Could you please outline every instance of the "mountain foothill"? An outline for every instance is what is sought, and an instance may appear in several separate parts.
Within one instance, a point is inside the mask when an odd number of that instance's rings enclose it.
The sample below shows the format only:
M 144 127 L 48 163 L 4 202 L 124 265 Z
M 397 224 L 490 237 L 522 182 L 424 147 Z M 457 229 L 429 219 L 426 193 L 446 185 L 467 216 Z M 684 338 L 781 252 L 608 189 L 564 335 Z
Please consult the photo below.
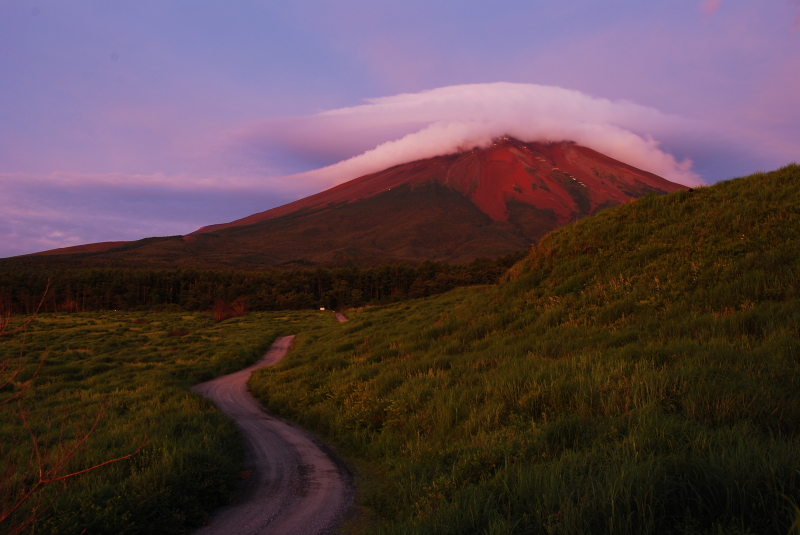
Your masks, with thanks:
M 151 238 L 130 242 L 105 242 L 47 251 L 13 259 L 31 265 L 90 267 L 200 268 L 213 269 L 256 269 L 269 266 L 306 267 L 316 265 L 341 265 L 343 260 L 361 265 L 432 260 L 451 263 L 465 263 L 481 257 L 493 258 L 528 249 L 550 231 L 608 208 L 652 193 L 663 194 L 687 188 L 572 142 L 526 143 L 509 137 L 497 138 L 491 146 L 407 163 L 351 180 L 311 196 L 228 223 L 205 226 L 188 235 Z

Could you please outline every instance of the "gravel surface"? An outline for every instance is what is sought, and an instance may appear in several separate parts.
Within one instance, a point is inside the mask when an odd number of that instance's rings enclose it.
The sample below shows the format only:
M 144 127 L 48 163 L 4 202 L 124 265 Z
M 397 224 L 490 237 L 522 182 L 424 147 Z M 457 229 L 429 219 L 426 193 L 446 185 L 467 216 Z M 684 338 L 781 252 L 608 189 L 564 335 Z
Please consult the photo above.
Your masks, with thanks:
M 214 514 L 209 525 L 197 531 L 198 535 L 273 534 L 288 535 L 309 535 L 334 533 L 352 504 L 354 493 L 348 469 L 329 447 L 312 434 L 266 412 L 250 394 L 247 389 L 247 381 L 253 370 L 279 362 L 289 352 L 294 336 L 278 338 L 264 357 L 257 363 L 237 372 L 195 386 L 191 389 L 210 399 L 225 413 L 235 420 L 242 432 L 246 448 L 246 469 L 251 472 L 235 501 Z

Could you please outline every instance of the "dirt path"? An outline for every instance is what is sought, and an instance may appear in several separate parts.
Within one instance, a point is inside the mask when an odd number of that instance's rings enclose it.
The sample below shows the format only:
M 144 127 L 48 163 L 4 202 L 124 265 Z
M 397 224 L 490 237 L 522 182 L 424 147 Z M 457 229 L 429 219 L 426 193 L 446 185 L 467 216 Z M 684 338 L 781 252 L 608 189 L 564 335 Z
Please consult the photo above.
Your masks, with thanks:
M 336 320 L 339 322 L 345 322 L 349 320 L 345 315 L 339 312 L 336 312 L 335 315 Z
M 197 385 L 191 389 L 210 399 L 225 413 L 234 419 L 242 431 L 246 449 L 246 468 L 253 471 L 236 503 L 219 510 L 213 517 L 210 524 L 197 531 L 198 535 L 272 534 L 289 535 L 312 535 L 333 533 L 352 502 L 353 490 L 347 470 L 326 445 L 309 433 L 265 412 L 247 390 L 247 381 L 253 370 L 279 362 L 288 352 L 295 336 L 279 337 L 260 361 L 238 372 Z

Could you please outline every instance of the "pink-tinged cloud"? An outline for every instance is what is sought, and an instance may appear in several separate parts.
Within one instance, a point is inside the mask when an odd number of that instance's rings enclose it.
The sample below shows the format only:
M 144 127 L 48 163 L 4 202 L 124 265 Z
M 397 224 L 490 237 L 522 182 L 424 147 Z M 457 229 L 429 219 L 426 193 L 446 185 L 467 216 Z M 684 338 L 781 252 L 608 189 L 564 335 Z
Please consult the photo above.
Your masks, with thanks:
M 170 192 L 178 194 L 212 193 L 223 191 L 251 191 L 264 187 L 261 179 L 249 176 L 206 175 L 200 176 L 185 174 L 168 175 L 163 173 L 145 174 L 117 173 L 92 173 L 56 172 L 44 174 L 28 173 L 0 173 L 0 182 L 5 188 L 12 189 L 17 188 L 66 191 L 79 188 L 111 189 L 119 191 L 132 190 L 146 190 Z M 0 195 L 0 206 L 7 199 Z M 11 203 L 13 199 L 9 198 L 7 202 Z
M 717 11 L 721 4 L 721 0 L 706 0 L 701 3 L 700 7 L 702 11 L 703 11 L 709 15 L 713 15 Z
M 506 135 L 530 142 L 574 141 L 631 165 L 686 185 L 702 183 L 689 160 L 679 161 L 660 147 L 656 134 L 692 129 L 692 121 L 661 113 L 657 110 L 625 101 L 616 102 L 557 87 L 503 82 L 498 83 L 451 86 L 422 92 L 370 99 L 364 105 L 333 110 L 291 121 L 266 121 L 247 125 L 233 135 L 237 143 L 255 145 L 262 143 L 289 143 L 295 151 L 346 153 L 349 147 L 356 155 L 327 167 L 295 175 L 291 178 L 315 181 L 321 185 L 332 185 L 402 163 L 491 145 L 493 139 Z M 390 132 L 408 130 L 404 136 L 392 138 Z M 373 148 L 363 150 L 371 139 Z M 361 136 L 351 136 L 352 132 L 361 132 Z

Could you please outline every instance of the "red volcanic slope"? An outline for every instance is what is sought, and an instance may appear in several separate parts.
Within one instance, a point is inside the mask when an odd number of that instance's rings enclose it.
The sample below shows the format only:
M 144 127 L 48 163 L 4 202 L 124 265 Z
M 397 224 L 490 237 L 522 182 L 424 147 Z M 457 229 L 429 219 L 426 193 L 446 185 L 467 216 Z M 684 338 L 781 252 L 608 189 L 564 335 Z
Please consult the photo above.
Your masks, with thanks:
M 151 238 L 130 243 L 119 242 L 93 244 L 42 253 L 78 265 L 122 266 L 255 267 L 270 265 L 335 263 L 351 258 L 366 263 L 387 260 L 419 261 L 429 259 L 451 262 L 467 262 L 481 256 L 499 256 L 531 246 L 556 227 L 650 193 L 665 193 L 686 188 L 571 142 L 543 144 L 500 138 L 489 148 L 415 161 L 352 180 L 312 196 L 226 224 L 208 226 L 182 237 Z
M 302 210 L 322 211 L 327 206 L 354 202 L 380 194 L 400 185 L 419 183 L 435 180 L 460 192 L 494 221 L 507 221 L 510 215 L 509 204 L 515 201 L 552 214 L 558 225 L 592 213 L 598 209 L 623 203 L 651 192 L 664 193 L 687 188 L 613 159 L 591 149 L 570 142 L 550 143 L 526 143 L 510 138 L 500 138 L 489 149 L 476 149 L 455 155 L 441 156 L 396 166 L 380 172 L 360 177 L 309 197 L 228 223 L 203 227 L 191 234 L 208 233 L 227 228 L 247 225 L 284 216 Z

